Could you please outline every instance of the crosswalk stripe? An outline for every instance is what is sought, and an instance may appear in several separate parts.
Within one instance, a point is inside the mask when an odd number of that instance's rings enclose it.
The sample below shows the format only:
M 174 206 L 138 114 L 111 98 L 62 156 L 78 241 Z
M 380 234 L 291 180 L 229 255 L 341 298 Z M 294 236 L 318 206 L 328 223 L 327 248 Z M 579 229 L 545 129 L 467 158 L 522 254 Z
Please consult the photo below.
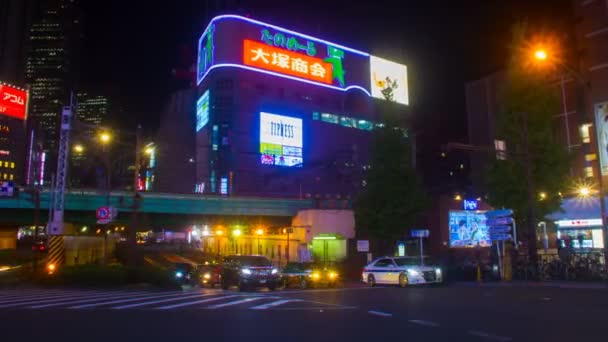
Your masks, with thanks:
M 163 310 L 173 309 L 175 308 L 193 305 L 210 302 L 226 299 L 237 297 L 240 297 L 240 295 L 233 295 L 229 296 L 224 296 L 206 299 L 190 302 L 182 303 L 166 306 L 158 307 L 154 309 Z
M 17 294 L 11 293 L 13 294 L 4 294 L 0 295 L 0 300 L 8 300 L 18 298 L 25 298 L 43 296 L 66 293 L 66 291 L 60 290 L 57 290 L 53 291 L 44 291 L 46 292 L 38 291 L 30 291 Z
M 83 295 L 63 297 L 59 298 L 45 299 L 39 299 L 34 301 L 20 302 L 16 302 L 9 304 L 4 305 L 0 305 L 0 308 L 20 306 L 37 305 L 41 305 L 54 303 L 58 303 L 63 304 L 90 299 L 101 299 L 112 296 L 121 295 L 124 293 L 125 297 L 127 295 L 131 296 L 135 294 L 132 293 L 111 292 L 113 293 L 105 293 Z
M 50 300 L 56 300 L 81 298 L 83 297 L 101 294 L 99 293 L 90 293 L 84 294 L 76 292 L 67 294 L 46 296 L 40 296 L 29 298 L 15 299 L 7 301 L 0 302 L 0 308 L 11 306 L 16 306 L 13 304 L 19 305 L 24 304 L 22 305 L 34 304 Z
M 153 301 L 147 301 L 147 302 L 131 304 L 113 307 L 110 309 L 117 309 L 117 310 L 137 307 L 154 304 L 158 304 L 168 302 L 181 300 L 195 298 L 205 297 L 213 295 L 214 294 L 198 294 L 196 295 L 188 296 L 175 298 L 171 298 Z
M 80 309 L 93 307 L 98 306 L 109 305 L 136 301 L 163 297 L 163 298 L 179 296 L 183 296 L 183 292 L 176 293 L 170 294 L 166 293 L 161 295 L 156 294 L 151 296 L 150 295 L 142 297 L 140 296 L 132 298 L 125 299 L 115 300 L 108 302 L 98 302 L 94 303 L 75 306 L 70 307 L 70 309 Z
M 280 300 L 265 304 L 255 306 L 250 308 L 251 309 L 258 310 L 262 310 L 278 306 L 286 303 L 293 302 L 298 302 L 303 301 L 300 299 L 288 299 L 284 300 Z
M 266 298 L 279 298 L 277 297 L 271 297 L 262 296 L 258 297 L 250 297 L 235 301 L 214 305 L 204 308 L 207 309 L 213 309 L 222 308 L 228 306 L 236 305 L 248 302 L 259 300 Z
M 120 292 L 112 292 L 114 293 L 102 294 L 91 297 L 73 298 L 67 299 L 64 301 L 57 301 L 57 300 L 49 302 L 43 303 L 42 304 L 29 307 L 35 309 L 57 306 L 85 303 L 93 301 L 124 298 L 125 297 L 132 297 L 139 294 Z

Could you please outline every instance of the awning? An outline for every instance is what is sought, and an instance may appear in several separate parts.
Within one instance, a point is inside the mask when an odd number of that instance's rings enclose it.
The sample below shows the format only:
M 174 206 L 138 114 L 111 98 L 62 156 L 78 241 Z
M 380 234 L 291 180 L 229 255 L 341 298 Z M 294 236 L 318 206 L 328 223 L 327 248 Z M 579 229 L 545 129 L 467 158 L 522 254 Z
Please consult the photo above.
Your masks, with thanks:
M 591 219 L 596 218 L 601 218 L 600 202 L 598 198 L 570 198 L 562 200 L 562 211 L 554 212 L 546 216 L 547 219 L 552 221 L 563 220 Z M 604 201 L 608 209 L 608 202 L 605 196 Z

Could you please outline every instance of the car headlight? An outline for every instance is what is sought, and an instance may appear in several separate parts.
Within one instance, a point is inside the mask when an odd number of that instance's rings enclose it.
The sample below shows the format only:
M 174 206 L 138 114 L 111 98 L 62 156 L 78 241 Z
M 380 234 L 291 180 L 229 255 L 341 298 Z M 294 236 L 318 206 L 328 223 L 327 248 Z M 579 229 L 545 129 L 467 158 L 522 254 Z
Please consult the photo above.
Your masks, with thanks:
M 175 275 L 177 278 L 181 278 L 183 277 L 183 273 L 179 271 L 178 270 L 175 274 Z
M 278 269 L 274 268 L 273 268 L 271 272 L 271 274 L 277 274 L 278 273 Z
M 416 270 L 412 269 L 408 269 L 407 271 L 410 275 L 414 276 L 418 276 L 420 273 Z
M 203 276 L 204 279 L 210 279 L 211 277 L 210 273 L 205 273 Z
M 441 275 L 442 272 L 440 268 L 437 268 L 435 271 L 437 275 Z
M 330 272 L 329 275 L 329 276 L 331 279 L 335 279 L 338 275 L 338 274 L 334 272 Z
M 252 273 L 252 271 L 250 269 L 246 268 L 245 268 L 241 270 L 242 273 L 246 275 L 251 275 Z
M 320 278 L 320 274 L 315 272 L 316 273 L 312 273 L 311 276 L 313 279 L 318 279 Z

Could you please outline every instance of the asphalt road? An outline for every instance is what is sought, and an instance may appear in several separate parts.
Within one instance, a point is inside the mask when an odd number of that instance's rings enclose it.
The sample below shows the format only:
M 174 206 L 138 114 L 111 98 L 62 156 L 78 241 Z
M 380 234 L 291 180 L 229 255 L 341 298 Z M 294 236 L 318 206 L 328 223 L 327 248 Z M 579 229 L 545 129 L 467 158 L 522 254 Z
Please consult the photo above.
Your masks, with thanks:
M 608 290 L 537 287 L 450 286 L 442 287 L 413 287 L 404 289 L 392 287 L 367 288 L 354 284 L 343 289 L 291 289 L 273 292 L 263 291 L 244 293 L 214 289 L 199 289 L 183 292 L 17 289 L 0 291 L 0 334 L 2 340 L 37 341 L 175 341 L 186 340 L 209 341 L 361 341 L 381 341 L 385 338 L 413 341 L 579 341 L 605 340 L 608 335 Z

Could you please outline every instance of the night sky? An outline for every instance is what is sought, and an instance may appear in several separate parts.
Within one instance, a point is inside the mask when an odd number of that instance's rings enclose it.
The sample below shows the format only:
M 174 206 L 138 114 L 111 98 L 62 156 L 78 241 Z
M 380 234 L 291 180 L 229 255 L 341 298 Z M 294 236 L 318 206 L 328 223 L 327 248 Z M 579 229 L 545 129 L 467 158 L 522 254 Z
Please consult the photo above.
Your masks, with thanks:
M 434 149 L 439 143 L 466 139 L 466 120 L 464 90 L 465 82 L 499 69 L 506 59 L 511 24 L 517 20 L 528 19 L 532 29 L 553 32 L 562 35 L 570 22 L 570 0 L 456 1 L 392 1 L 378 0 L 358 3 L 351 1 L 282 1 L 272 0 L 246 1 L 239 2 L 254 18 L 339 43 L 408 65 L 410 93 L 410 101 L 427 149 Z M 93 91 L 107 94 L 116 106 L 113 112 L 116 123 L 128 127 L 139 121 L 149 130 L 157 129 L 161 109 L 170 93 L 171 69 L 183 62 L 182 46 L 189 47 L 194 55 L 197 38 L 207 25 L 204 1 L 176 0 L 156 3 L 148 1 L 92 1 L 83 1 L 85 8 L 85 39 L 82 84 Z M 123 109 L 121 115 L 116 107 Z

